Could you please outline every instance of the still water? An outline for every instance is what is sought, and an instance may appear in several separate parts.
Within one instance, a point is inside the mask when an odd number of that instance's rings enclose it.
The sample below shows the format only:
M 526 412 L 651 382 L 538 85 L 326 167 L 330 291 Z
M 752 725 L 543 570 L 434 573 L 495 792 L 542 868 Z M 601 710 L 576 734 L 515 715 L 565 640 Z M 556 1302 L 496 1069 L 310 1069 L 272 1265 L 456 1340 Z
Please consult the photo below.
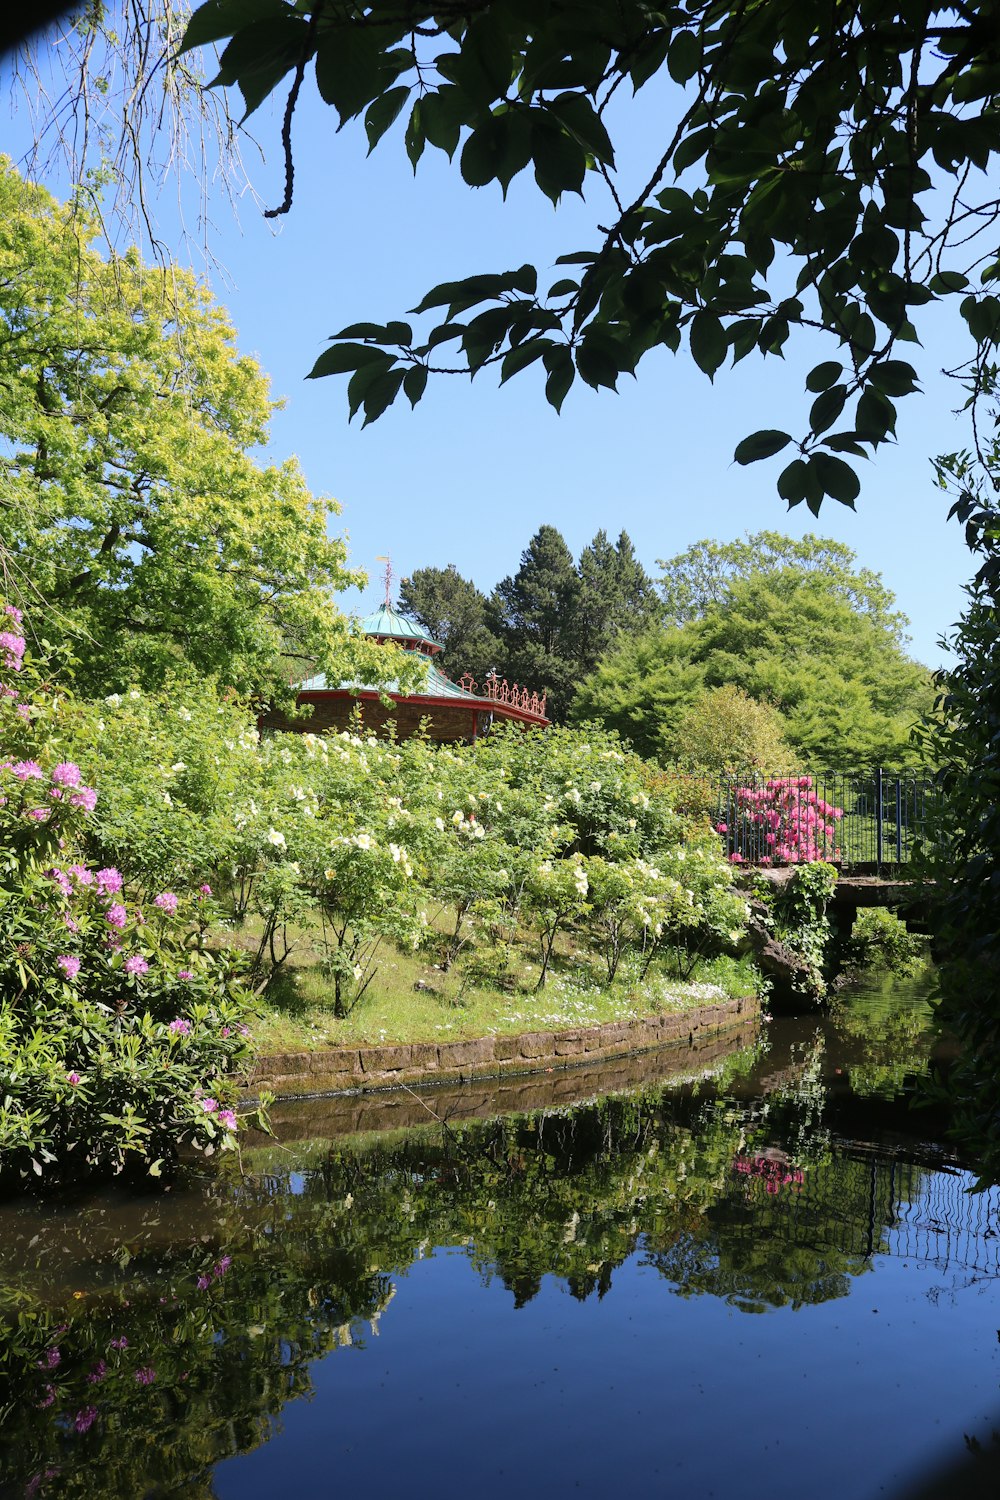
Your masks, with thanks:
M 569 1073 L 489 1092 L 285 1106 L 275 1117 L 281 1139 L 249 1150 L 243 1180 L 234 1171 L 137 1202 L 106 1193 L 66 1208 L 22 1207 L 0 1213 L 2 1495 L 243 1500 L 277 1496 L 495 1496 L 860 1497 L 995 1493 L 1000 1396 L 1000 1195 L 967 1193 L 972 1178 L 948 1153 L 933 1115 L 909 1112 L 901 1093 L 926 1056 L 924 991 L 915 983 L 849 995 L 823 1020 L 776 1022 L 735 1050 L 629 1063 L 597 1080 Z

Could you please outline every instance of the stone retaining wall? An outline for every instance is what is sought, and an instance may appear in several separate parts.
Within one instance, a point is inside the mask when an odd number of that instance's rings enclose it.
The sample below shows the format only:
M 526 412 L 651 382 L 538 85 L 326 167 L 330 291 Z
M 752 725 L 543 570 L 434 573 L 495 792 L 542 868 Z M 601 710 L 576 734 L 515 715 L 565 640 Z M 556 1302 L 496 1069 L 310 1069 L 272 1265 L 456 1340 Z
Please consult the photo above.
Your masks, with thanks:
M 484 1037 L 464 1041 L 386 1045 L 278 1054 L 259 1058 L 245 1090 L 250 1098 L 267 1089 L 278 1098 L 294 1098 L 353 1091 L 369 1091 L 418 1082 L 457 1082 L 580 1064 L 688 1042 L 746 1025 L 759 1014 L 759 1001 L 752 996 L 679 1011 L 588 1027 Z

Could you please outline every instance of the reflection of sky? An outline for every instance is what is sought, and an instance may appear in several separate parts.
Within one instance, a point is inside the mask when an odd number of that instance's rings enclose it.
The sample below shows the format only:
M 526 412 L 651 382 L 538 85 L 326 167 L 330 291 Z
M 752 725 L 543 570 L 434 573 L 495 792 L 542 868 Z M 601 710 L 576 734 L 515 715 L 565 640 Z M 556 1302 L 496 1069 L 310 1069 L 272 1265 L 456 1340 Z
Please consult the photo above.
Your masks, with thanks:
M 966 1432 L 988 1437 L 998 1403 L 1000 1282 L 966 1284 L 922 1261 L 877 1256 L 871 1274 L 851 1281 L 847 1297 L 817 1306 L 748 1317 L 715 1298 L 678 1299 L 660 1276 L 633 1257 L 616 1272 L 609 1295 L 579 1303 L 548 1277 L 538 1297 L 516 1312 L 498 1280 L 484 1287 L 461 1251 L 440 1251 L 412 1267 L 379 1334 L 350 1360 L 339 1353 L 313 1368 L 315 1399 L 285 1408 L 281 1432 L 263 1449 L 220 1465 L 214 1479 L 218 1500 L 255 1500 L 288 1490 L 317 1496 L 357 1490 L 377 1495 L 450 1496 L 658 1495 L 866 1500 L 889 1492 L 942 1459 L 961 1457 Z

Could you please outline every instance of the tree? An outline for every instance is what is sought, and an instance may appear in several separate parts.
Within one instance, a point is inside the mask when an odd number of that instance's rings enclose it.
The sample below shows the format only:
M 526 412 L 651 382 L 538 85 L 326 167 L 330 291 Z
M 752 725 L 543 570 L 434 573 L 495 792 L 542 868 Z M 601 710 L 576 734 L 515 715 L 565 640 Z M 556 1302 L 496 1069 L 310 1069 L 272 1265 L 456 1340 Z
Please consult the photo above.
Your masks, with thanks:
M 686 551 L 658 564 L 663 570 L 660 582 L 667 623 L 679 626 L 705 615 L 709 608 L 723 600 L 732 581 L 753 575 L 769 578 L 793 568 L 803 575 L 819 575 L 837 597 L 846 601 L 854 609 L 890 630 L 902 645 L 907 620 L 895 607 L 894 597 L 882 581 L 881 575 L 857 566 L 856 552 L 844 543 L 806 533 L 800 540 L 767 529 L 726 543 L 705 539 L 691 545 Z
M 863 6 L 700 0 L 659 12 L 640 0 L 526 6 L 516 0 L 441 5 L 315 0 L 206 0 L 187 26 L 184 49 L 225 41 L 216 83 L 240 87 L 248 114 L 289 77 L 282 130 L 287 188 L 277 213 L 292 207 L 294 109 L 308 68 L 342 125 L 361 116 L 371 148 L 405 115 L 404 146 L 415 168 L 427 145 L 456 157 L 465 183 L 502 188 L 529 166 L 544 197 L 600 189 L 592 241 L 561 256 L 556 279 L 542 289 L 534 266 L 472 276 L 431 289 L 415 311 L 431 325 L 365 322 L 344 329 L 317 362 L 313 375 L 349 374 L 349 408 L 372 422 L 402 391 L 415 404 L 431 370 L 470 373 L 498 364 L 502 381 L 541 360 L 548 400 L 558 409 L 575 380 L 612 389 L 652 348 L 686 349 L 710 379 L 730 359 L 781 354 L 793 331 L 818 329 L 832 348 L 805 380 L 812 404 L 796 454 L 790 432 L 770 428 L 741 442 L 735 458 L 745 464 L 793 449 L 777 483 L 783 498 L 818 511 L 825 495 L 852 506 L 861 486 L 849 459 L 867 457 L 895 431 L 895 400 L 917 389 L 918 372 L 898 347 L 918 348 L 922 308 L 953 297 L 970 338 L 963 374 L 977 399 L 1000 337 L 998 205 L 988 171 L 1000 145 L 998 0 L 970 0 L 958 7 L 921 0 L 869 0 Z M 620 162 L 611 133 L 622 84 L 637 90 L 668 74 L 677 90 L 645 163 Z M 445 362 L 440 345 L 458 341 L 458 357 Z
M 753 698 L 772 704 L 781 714 L 788 746 L 800 762 L 828 767 L 902 763 L 911 758 L 910 729 L 922 713 L 931 711 L 934 696 L 929 672 L 903 654 L 893 625 L 878 621 L 847 601 L 840 579 L 792 566 L 733 578 L 718 601 L 684 626 L 650 632 L 611 651 L 579 688 L 570 713 L 574 721 L 596 719 L 631 739 L 639 751 L 667 762 L 680 755 L 679 725 L 706 690 L 737 684 Z
M 581 554 L 578 566 L 579 590 L 575 608 L 574 628 L 577 644 L 579 671 L 590 671 L 599 658 L 622 635 L 634 635 L 652 623 L 660 612 L 652 581 L 637 558 L 629 535 L 623 531 L 613 547 L 602 528 Z
M 547 712 L 558 719 L 565 715 L 575 681 L 575 650 L 573 620 L 579 592 L 579 581 L 572 555 L 560 531 L 549 525 L 542 525 L 524 550 L 517 573 L 500 581 L 490 599 L 489 618 L 504 647 L 506 672 L 520 684 L 547 690 L 549 697 Z
M 781 716 L 775 708 L 750 696 L 739 686 L 730 683 L 707 691 L 693 701 L 676 725 L 676 748 L 681 761 L 697 769 L 715 772 L 730 772 L 751 769 L 771 774 L 791 765 L 792 754 L 784 737 L 784 726 Z
M 410 577 L 400 580 L 399 609 L 423 626 L 443 647 L 441 659 L 445 671 L 455 680 L 465 672 L 471 672 L 480 683 L 492 669 L 499 667 L 502 649 L 500 642 L 487 623 L 488 600 L 473 582 L 461 576 L 451 562 L 445 568 L 427 567 L 416 569 Z
M 175 670 L 211 675 L 242 694 L 280 694 L 314 662 L 323 667 L 387 672 L 387 658 L 365 640 L 352 638 L 330 597 L 360 577 L 347 569 L 344 542 L 326 536 L 333 504 L 311 495 L 295 460 L 261 468 L 251 451 L 266 441 L 273 404 L 266 378 L 255 361 L 239 354 L 226 316 L 194 278 L 178 270 L 146 267 L 135 252 L 104 260 L 95 247 L 100 225 L 79 201 L 63 206 L 0 159 L 0 376 L 5 393 L 0 418 L 0 554 L 9 593 L 47 601 L 45 636 L 73 644 L 81 687 L 104 694 L 136 683 L 155 687 Z

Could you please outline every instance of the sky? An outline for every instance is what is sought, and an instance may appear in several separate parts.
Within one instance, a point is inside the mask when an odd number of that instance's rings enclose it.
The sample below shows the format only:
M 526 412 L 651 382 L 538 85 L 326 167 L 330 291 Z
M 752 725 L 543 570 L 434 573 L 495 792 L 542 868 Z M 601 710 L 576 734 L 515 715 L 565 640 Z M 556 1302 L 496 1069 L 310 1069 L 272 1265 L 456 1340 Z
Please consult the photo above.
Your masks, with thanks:
M 284 406 L 274 417 L 270 453 L 278 460 L 297 453 L 313 491 L 338 500 L 352 563 L 369 571 L 369 588 L 342 595 L 342 607 L 364 614 L 382 597 L 379 556 L 389 555 L 397 579 L 422 566 L 453 564 L 485 591 L 517 567 L 523 550 L 541 523 L 557 526 L 576 556 L 601 527 L 613 538 L 626 529 L 648 571 L 704 537 L 724 541 L 760 529 L 834 537 L 855 549 L 860 564 L 881 573 L 911 623 L 911 653 L 932 667 L 947 659 L 937 641 L 959 616 L 973 562 L 932 474 L 931 456 L 966 446 L 966 427 L 952 412 L 961 393 L 939 371 L 958 361 L 953 308 L 933 308 L 919 363 L 924 393 L 899 402 L 898 442 L 864 465 L 856 513 L 828 499 L 817 520 L 802 506 L 789 512 L 774 485 L 787 456 L 744 468 L 731 461 L 738 440 L 762 426 L 804 431 L 809 402 L 802 383 L 812 363 L 838 355 L 832 344 L 793 334 L 785 360 L 751 357 L 709 382 L 686 354 L 652 353 L 616 393 L 575 384 L 559 416 L 543 400 L 543 372 L 535 365 L 500 389 L 494 373 L 433 379 L 415 411 L 403 397 L 367 430 L 348 422 L 345 380 L 304 378 L 331 335 L 355 320 L 403 317 L 436 282 L 533 262 L 543 276 L 559 253 L 592 246 L 607 204 L 597 191 L 591 203 L 568 198 L 554 211 L 525 172 L 514 180 L 505 203 L 497 186 L 470 190 L 444 155 L 428 147 L 415 176 L 402 148 L 402 118 L 369 158 L 360 121 L 337 134 L 335 116 L 306 85 L 295 118 L 295 203 L 287 218 L 267 222 L 249 194 L 234 217 L 220 183 L 209 186 L 211 285 L 232 315 L 241 349 L 259 358 Z M 673 101 L 652 87 L 622 101 L 613 133 L 628 183 L 645 181 Z M 249 142 L 244 152 L 255 189 L 267 205 L 279 202 L 283 186 L 278 107 L 267 103 L 249 123 L 264 155 Z M 157 206 L 161 234 L 182 259 L 186 256 L 174 191 L 169 184 Z M 0 146 L 17 159 L 27 143 L 24 114 L 12 117 Z M 64 192 L 55 176 L 45 185 Z

